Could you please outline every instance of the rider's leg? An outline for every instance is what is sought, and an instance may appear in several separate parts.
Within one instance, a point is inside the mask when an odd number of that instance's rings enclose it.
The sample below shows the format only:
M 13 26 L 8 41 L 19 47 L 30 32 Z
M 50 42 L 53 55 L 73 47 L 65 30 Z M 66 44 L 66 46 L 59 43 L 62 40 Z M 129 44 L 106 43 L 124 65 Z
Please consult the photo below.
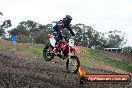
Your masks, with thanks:
M 55 48 L 54 46 L 53 52 L 56 56 L 59 52 L 60 47 L 59 43 L 61 39 L 62 41 L 63 37 L 61 33 L 58 33 L 56 37 L 55 36 L 56 41 Z
M 59 41 L 60 41 L 58 36 L 56 36 L 55 39 L 56 41 L 55 46 L 53 50 L 53 54 L 57 55 L 58 53 Z

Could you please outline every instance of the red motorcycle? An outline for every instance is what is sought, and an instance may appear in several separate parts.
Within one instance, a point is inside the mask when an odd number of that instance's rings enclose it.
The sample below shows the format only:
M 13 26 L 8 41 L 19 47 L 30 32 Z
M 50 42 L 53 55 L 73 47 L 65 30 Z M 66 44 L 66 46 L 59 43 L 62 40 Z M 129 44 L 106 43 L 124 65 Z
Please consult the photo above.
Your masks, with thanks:
M 66 68 L 68 72 L 70 72 L 77 73 L 80 66 L 80 62 L 79 59 L 75 54 L 75 52 L 80 53 L 79 47 L 78 49 L 75 45 L 74 47 L 74 39 L 72 38 L 68 40 L 69 41 L 63 40 L 59 41 L 58 45 L 59 47 L 57 48 L 58 52 L 58 53 L 57 55 L 53 54 L 53 50 L 56 45 L 56 41 L 54 37 L 55 37 L 54 35 L 50 34 L 47 35 L 51 38 L 49 38 L 49 43 L 48 41 L 44 48 L 43 52 L 43 56 L 46 61 L 50 61 L 56 56 L 57 56 L 64 60 L 67 59 L 66 64 Z

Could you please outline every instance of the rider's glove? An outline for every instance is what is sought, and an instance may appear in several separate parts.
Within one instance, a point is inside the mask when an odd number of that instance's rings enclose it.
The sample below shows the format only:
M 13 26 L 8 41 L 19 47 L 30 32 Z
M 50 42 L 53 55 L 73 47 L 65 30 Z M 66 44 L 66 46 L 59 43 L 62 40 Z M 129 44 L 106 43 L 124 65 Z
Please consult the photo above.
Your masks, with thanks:
M 74 32 L 72 35 L 73 36 L 75 36 Z

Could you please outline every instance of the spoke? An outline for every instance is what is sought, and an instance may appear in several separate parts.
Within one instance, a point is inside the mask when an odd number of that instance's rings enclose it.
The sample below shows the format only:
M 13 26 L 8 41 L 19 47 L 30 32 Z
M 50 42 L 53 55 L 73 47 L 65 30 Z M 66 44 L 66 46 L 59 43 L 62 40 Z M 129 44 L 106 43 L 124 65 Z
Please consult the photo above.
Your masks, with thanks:
M 69 63 L 69 69 L 72 73 L 73 72 L 77 69 L 77 61 L 73 59 L 71 59 Z

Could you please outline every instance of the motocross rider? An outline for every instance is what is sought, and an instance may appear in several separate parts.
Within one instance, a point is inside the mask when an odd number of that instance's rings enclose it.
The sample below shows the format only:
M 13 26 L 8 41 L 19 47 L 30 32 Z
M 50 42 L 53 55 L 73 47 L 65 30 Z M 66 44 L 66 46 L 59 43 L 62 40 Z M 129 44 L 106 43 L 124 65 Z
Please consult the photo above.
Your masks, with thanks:
M 62 40 L 64 37 L 62 33 L 62 29 L 67 28 L 73 36 L 75 36 L 74 32 L 72 30 L 70 25 L 72 18 L 70 15 L 66 15 L 63 19 L 64 20 L 61 20 L 57 23 L 56 23 L 55 27 L 54 25 L 52 29 L 51 29 L 55 37 L 56 42 L 55 46 L 53 50 L 53 54 L 57 55 L 58 54 L 58 50 L 57 49 L 59 46 L 59 44 L 58 44 L 60 40 Z

